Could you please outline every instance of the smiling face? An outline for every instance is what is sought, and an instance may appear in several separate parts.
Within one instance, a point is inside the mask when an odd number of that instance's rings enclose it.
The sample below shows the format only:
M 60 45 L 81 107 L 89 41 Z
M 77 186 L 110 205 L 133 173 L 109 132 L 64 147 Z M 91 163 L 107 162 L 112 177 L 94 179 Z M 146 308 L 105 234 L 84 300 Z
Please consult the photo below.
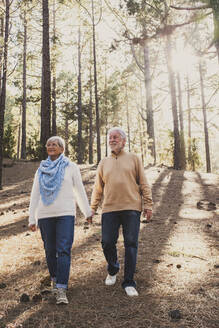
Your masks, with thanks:
M 111 151 L 117 154 L 124 148 L 126 141 L 121 135 L 118 131 L 114 130 L 116 131 L 112 131 L 109 135 L 109 145 L 111 149 Z
M 60 146 L 57 140 L 52 140 L 54 141 L 49 141 L 46 145 L 47 149 L 47 153 L 49 157 L 50 155 L 51 160 L 55 160 L 62 154 L 64 150 L 63 147 Z

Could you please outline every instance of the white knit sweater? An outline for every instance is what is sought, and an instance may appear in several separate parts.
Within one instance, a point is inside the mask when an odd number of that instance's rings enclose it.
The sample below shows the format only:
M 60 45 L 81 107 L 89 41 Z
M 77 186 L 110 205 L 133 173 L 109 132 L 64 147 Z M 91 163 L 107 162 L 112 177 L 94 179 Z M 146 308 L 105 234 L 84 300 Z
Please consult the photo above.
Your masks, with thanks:
M 64 179 L 57 197 L 53 203 L 47 206 L 43 204 L 40 193 L 39 184 L 38 173 L 36 172 L 34 179 L 31 195 L 29 210 L 29 225 L 33 224 L 37 224 L 37 220 L 44 218 L 64 216 L 75 216 L 76 212 L 76 201 L 85 217 L 91 216 L 92 212 L 88 202 L 88 200 L 83 184 L 79 168 L 74 162 L 70 162 L 65 171 Z

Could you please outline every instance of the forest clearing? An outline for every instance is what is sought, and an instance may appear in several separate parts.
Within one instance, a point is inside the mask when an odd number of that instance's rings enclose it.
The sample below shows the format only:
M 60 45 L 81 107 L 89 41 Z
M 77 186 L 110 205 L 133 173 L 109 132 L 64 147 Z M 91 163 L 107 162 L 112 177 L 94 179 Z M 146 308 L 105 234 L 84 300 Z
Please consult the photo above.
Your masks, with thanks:
M 69 305 L 57 306 L 50 294 L 46 292 L 48 279 L 43 247 L 39 231 L 35 233 L 28 231 L 27 223 L 29 199 L 34 173 L 40 162 L 20 161 L 3 168 L 3 190 L 0 190 L 0 247 L 1 251 L 0 264 L 0 328 L 86 328 L 90 327 L 105 328 L 133 327 L 140 328 L 219 328 L 219 322 L 219 215 L 219 177 L 215 174 L 176 170 L 162 166 L 149 166 L 145 171 L 152 188 L 154 207 L 152 222 L 146 224 L 141 217 L 141 227 L 136 278 L 139 297 L 131 298 L 126 296 L 120 284 L 123 272 L 123 241 L 120 237 L 118 244 L 121 267 L 116 286 L 105 286 L 106 266 L 101 247 L 100 209 L 95 218 L 92 226 L 87 226 L 82 215 L 78 212 L 75 231 L 75 239 L 72 251 L 71 273 L 69 287 Z M 80 168 L 89 199 L 92 189 L 96 167 L 92 165 L 81 165 Z M 204 199 L 211 202 L 212 207 L 197 209 L 197 203 Z

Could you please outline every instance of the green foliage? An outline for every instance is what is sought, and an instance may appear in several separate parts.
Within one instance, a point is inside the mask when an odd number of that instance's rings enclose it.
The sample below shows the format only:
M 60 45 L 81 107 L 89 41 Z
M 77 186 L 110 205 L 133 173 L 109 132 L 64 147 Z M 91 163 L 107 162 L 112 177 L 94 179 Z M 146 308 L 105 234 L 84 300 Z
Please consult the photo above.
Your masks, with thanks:
M 202 163 L 201 164 L 200 156 L 198 152 L 198 148 L 197 144 L 198 142 L 196 138 L 192 138 L 191 141 L 191 155 L 188 159 L 188 163 L 191 170 L 192 169 L 194 171 L 199 168 L 200 168 Z
M 42 147 L 38 139 L 38 134 L 36 133 L 32 135 L 31 136 L 27 141 L 26 154 L 27 158 L 30 159 L 37 160 L 41 159 L 42 149 Z
M 8 124 L 4 132 L 3 143 L 3 157 L 7 158 L 11 158 L 11 159 L 15 157 L 15 147 L 16 143 L 15 138 L 11 125 Z

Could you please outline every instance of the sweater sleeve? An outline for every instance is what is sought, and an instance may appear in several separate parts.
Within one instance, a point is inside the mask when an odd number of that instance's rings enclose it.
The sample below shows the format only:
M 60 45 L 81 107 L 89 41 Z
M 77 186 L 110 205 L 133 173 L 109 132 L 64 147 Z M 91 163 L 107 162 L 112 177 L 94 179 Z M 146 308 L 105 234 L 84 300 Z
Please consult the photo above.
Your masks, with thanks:
M 36 224 L 36 213 L 40 198 L 39 182 L 38 177 L 38 170 L 35 174 L 30 198 L 29 213 L 29 225 L 34 224 Z
M 141 160 L 138 156 L 137 158 L 138 164 L 138 181 L 140 188 L 140 193 L 141 191 L 143 201 L 144 209 L 147 209 L 152 210 L 152 205 L 153 205 L 151 188 L 150 187 L 144 171 L 144 168 Z
M 79 167 L 75 164 L 73 170 L 73 188 L 75 195 L 76 201 L 80 209 L 84 215 L 86 217 L 90 217 L 92 214 L 91 208 L 90 208 L 86 192 L 83 184 L 81 175 Z
M 98 166 L 96 175 L 95 182 L 91 198 L 91 208 L 95 211 L 96 211 L 101 200 L 102 199 L 104 187 L 104 183 L 102 177 L 102 162 L 100 162 Z

